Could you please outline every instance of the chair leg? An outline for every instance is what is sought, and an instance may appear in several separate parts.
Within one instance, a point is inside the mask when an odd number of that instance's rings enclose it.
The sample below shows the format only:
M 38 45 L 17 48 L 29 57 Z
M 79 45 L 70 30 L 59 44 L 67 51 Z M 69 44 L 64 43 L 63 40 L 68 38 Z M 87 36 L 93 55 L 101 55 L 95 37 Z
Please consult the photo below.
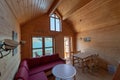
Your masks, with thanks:
M 76 80 L 76 77 L 74 75 L 74 80 Z

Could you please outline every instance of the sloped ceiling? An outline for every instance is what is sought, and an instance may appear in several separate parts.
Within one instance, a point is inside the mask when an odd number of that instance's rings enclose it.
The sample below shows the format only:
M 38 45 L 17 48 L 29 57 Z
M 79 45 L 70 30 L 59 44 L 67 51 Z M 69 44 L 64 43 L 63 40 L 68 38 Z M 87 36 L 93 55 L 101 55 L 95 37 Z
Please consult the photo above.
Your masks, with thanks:
M 120 13 L 120 9 L 119 4 L 120 6 L 120 0 L 63 0 L 60 5 L 59 5 L 57 9 L 58 9 L 58 10 L 62 16 L 62 19 L 66 21 L 73 26 L 74 30 L 77 32 L 81 32 L 93 30 L 102 28 L 106 26 L 111 25 L 115 23 L 119 22 L 120 18 L 119 19 Z
M 63 20 L 67 19 L 69 17 L 76 11 L 91 1 L 92 0 L 63 0 L 59 6 L 58 5 L 58 10 L 61 14 L 63 16 Z
M 44 14 L 47 13 L 51 6 L 54 1 L 55 0 L 5 0 L 7 4 L 16 18 L 20 24 L 22 24 L 26 22 L 27 22 L 27 21 L 39 16 Z
M 80 24 L 82 20 L 80 16 L 77 16 L 80 14 L 81 16 L 80 12 L 77 12 L 80 10 L 85 6 L 93 0 L 63 0 L 60 5 L 59 5 L 57 9 L 58 9 L 58 10 L 62 16 L 62 19 L 66 21 L 74 27 L 74 29 L 76 32 L 80 32 L 80 28 L 81 29 L 78 25 Z
M 30 20 L 34 19 L 34 18 L 42 16 L 42 15 L 47 13 L 50 14 L 56 10 L 60 15 L 64 21 L 65 21 L 69 24 L 73 26 L 73 28 L 76 32 L 80 32 L 81 28 L 82 27 L 77 26 L 80 25 L 78 24 L 82 22 L 82 18 L 80 13 L 81 13 L 82 8 L 92 1 L 99 1 L 97 0 L 2 0 L 5 1 L 7 5 L 10 9 L 14 16 L 16 17 L 17 21 L 21 24 L 23 24 L 29 21 Z M 87 8 L 84 10 L 87 10 L 88 6 Z M 83 12 L 82 16 L 84 14 Z

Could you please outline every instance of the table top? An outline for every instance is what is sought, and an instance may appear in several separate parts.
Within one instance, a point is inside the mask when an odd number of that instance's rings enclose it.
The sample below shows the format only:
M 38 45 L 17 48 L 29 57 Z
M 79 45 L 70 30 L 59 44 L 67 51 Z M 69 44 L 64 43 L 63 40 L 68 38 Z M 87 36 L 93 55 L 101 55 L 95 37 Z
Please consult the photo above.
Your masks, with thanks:
M 82 59 L 86 58 L 90 56 L 95 55 L 94 53 L 80 53 L 72 55 L 75 57 L 78 57 Z
M 71 65 L 65 64 L 58 64 L 60 65 L 56 65 L 52 70 L 53 75 L 58 78 L 62 79 L 66 79 L 74 77 L 76 73 L 76 69 Z

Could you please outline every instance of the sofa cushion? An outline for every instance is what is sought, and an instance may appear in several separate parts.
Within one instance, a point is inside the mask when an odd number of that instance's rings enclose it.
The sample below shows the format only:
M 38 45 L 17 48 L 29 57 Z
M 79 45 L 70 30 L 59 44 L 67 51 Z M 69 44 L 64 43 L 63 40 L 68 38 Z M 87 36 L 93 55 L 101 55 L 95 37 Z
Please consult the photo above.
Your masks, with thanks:
M 25 67 L 20 67 L 18 71 L 15 76 L 15 80 L 21 79 L 24 80 L 28 80 L 29 74 L 28 76 L 28 72 Z
M 27 59 L 27 63 L 29 68 L 30 69 L 43 65 L 48 63 L 51 62 L 55 61 L 59 59 L 59 54 L 55 54 L 51 55 L 46 55 L 38 58 L 37 56 L 37 58 L 33 58 Z
M 31 69 L 45 64 L 49 63 L 51 58 L 50 58 L 49 54 L 48 56 L 44 56 L 37 58 L 39 57 L 35 58 L 27 59 L 27 61 L 29 69 Z
M 63 64 L 64 62 L 65 61 L 57 60 L 59 61 L 55 61 L 41 66 L 31 69 L 30 68 L 29 75 L 32 75 L 38 73 L 42 71 L 46 71 L 51 69 L 58 64 Z
M 43 65 L 49 63 L 51 59 L 49 55 L 41 57 L 40 61 L 41 60 L 40 62 L 42 63 L 39 65 Z
M 44 72 L 39 72 L 41 73 L 38 73 L 34 75 L 30 76 L 28 80 L 48 80 Z
M 40 65 L 40 59 L 42 58 L 29 58 L 31 59 L 27 59 L 27 61 L 29 69 L 35 68 L 35 67 Z

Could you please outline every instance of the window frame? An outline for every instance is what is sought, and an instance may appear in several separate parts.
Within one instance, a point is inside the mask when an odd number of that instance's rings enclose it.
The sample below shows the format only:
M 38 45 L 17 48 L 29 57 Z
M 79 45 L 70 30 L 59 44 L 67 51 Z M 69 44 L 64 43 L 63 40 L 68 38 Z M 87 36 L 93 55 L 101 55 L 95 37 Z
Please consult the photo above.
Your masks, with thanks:
M 42 56 L 46 55 L 45 51 L 46 49 L 47 48 L 52 48 L 52 54 L 54 54 L 55 50 L 55 42 L 54 37 L 48 36 L 32 36 L 32 43 L 31 41 L 32 45 L 31 48 L 32 46 L 32 56 L 34 59 L 34 55 L 33 50 L 42 49 L 42 55 L 39 56 Z M 42 47 L 40 48 L 33 48 L 33 38 L 42 38 Z M 52 38 L 52 46 L 50 47 L 45 47 L 45 38 Z
M 61 18 L 56 14 L 54 13 L 50 15 L 50 21 L 49 19 L 50 22 L 50 31 L 62 32 L 62 25 Z M 51 18 L 55 19 L 54 20 L 54 25 L 53 23 L 54 27 L 54 30 L 51 29 L 52 28 L 51 25 Z M 59 30 L 57 30 L 57 25 L 56 24 L 58 19 L 59 23 L 59 28 L 58 26 Z
M 44 45 L 43 43 L 44 47 L 44 51 L 43 49 L 44 53 L 42 54 L 46 55 L 45 50 L 47 48 L 52 48 L 52 51 L 53 55 L 55 51 L 54 50 L 54 45 L 55 47 L 54 42 L 54 38 L 52 37 L 44 37 L 43 39 Z M 45 38 L 52 38 L 52 46 L 50 47 L 45 47 Z

